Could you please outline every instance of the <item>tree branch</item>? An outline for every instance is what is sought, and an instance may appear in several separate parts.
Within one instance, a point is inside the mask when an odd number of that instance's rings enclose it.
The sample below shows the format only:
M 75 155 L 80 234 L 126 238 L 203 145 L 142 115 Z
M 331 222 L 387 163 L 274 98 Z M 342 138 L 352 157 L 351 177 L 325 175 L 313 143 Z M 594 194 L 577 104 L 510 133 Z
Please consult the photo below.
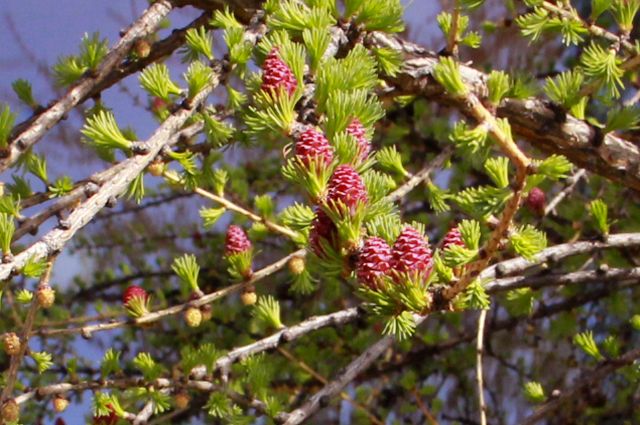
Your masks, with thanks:
M 218 84 L 220 69 L 216 69 L 214 73 L 212 83 L 204 89 L 194 98 L 190 108 L 182 108 L 169 117 L 162 124 L 145 143 L 148 147 L 148 153 L 134 156 L 122 162 L 122 169 L 100 187 L 97 192 L 90 197 L 70 214 L 63 228 L 59 227 L 49 232 L 40 240 L 8 262 L 0 265 L 0 280 L 6 280 L 12 272 L 18 270 L 30 259 L 36 260 L 48 257 L 59 252 L 74 235 L 94 218 L 98 212 L 112 200 L 126 191 L 131 183 L 172 139 L 173 135 L 178 132 L 185 123 L 196 111 L 213 89 Z
M 549 101 L 536 98 L 530 98 L 523 100 L 506 98 L 497 108 L 497 116 L 509 119 L 513 132 L 546 152 L 562 154 L 579 166 L 618 182 L 636 190 L 640 190 L 640 148 L 632 143 L 611 133 L 604 135 L 601 130 L 560 110 Z M 439 63 L 439 55 L 398 37 L 393 37 L 380 33 L 371 33 L 368 42 L 374 46 L 391 48 L 404 54 L 405 61 L 401 70 L 395 77 L 386 77 L 387 82 L 393 87 L 393 95 L 404 94 L 418 95 L 455 106 L 465 113 L 470 113 L 463 103 L 446 95 L 441 87 L 432 77 L 433 68 Z M 460 66 L 460 71 L 464 82 L 481 100 L 486 98 L 488 91 L 486 83 L 487 75 L 468 66 Z
M 172 9 L 172 3 L 167 0 L 158 0 L 149 7 L 129 28 L 119 41 L 109 52 L 95 71 L 83 77 L 70 88 L 65 95 L 60 98 L 32 121 L 16 127 L 16 134 L 12 139 L 5 157 L 0 160 L 0 173 L 17 161 L 20 155 L 40 140 L 46 132 L 58 122 L 90 92 L 94 89 L 97 84 L 105 79 L 122 61 L 125 56 L 131 49 L 135 41 L 155 32 L 159 25 Z

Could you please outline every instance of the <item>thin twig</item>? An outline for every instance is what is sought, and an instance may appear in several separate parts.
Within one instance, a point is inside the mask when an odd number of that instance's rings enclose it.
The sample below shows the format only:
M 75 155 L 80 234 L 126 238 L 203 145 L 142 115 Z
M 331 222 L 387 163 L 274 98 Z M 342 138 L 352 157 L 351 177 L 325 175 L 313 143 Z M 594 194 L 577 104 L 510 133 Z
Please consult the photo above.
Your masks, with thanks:
M 269 229 L 294 240 L 298 238 L 298 233 L 286 227 L 271 221 L 253 212 L 246 209 L 223 197 L 219 196 L 201 188 L 195 187 L 194 192 L 221 205 L 227 209 L 245 216 L 255 222 L 264 224 Z M 175 183 L 181 183 L 181 179 L 172 171 L 168 171 L 163 174 L 168 181 Z
M 580 169 L 569 178 L 567 180 L 567 185 L 562 191 L 558 193 L 546 207 L 544 211 L 545 216 L 552 212 L 561 201 L 573 191 L 580 179 L 586 175 L 586 169 Z
M 305 250 L 299 250 L 291 254 L 254 273 L 251 278 L 243 282 L 238 283 L 205 295 L 197 299 L 145 314 L 146 315 L 133 319 L 122 319 L 115 321 L 110 321 L 79 327 L 51 329 L 42 329 L 33 332 L 36 334 L 45 337 L 60 335 L 76 334 L 81 333 L 87 337 L 96 332 L 111 330 L 129 326 L 148 324 L 158 321 L 166 317 L 180 313 L 191 307 L 199 307 L 210 303 L 229 294 L 239 292 L 249 286 L 254 285 L 261 280 L 284 268 L 291 258 L 304 255 Z
M 385 198 L 393 203 L 401 199 L 423 182 L 428 180 L 431 173 L 437 168 L 441 167 L 444 162 L 449 158 L 453 151 L 453 146 L 447 146 L 444 150 L 437 155 L 430 163 L 417 173 L 413 175 L 404 183 Z
M 487 313 L 487 309 L 481 309 L 478 321 L 477 339 L 476 348 L 476 376 L 478 399 L 480 414 L 480 421 L 481 425 L 487 425 L 486 412 L 487 409 L 484 396 L 483 364 L 484 336 L 485 321 Z
M 412 391 L 411 391 L 421 412 L 430 425 L 438 425 L 438 423 L 434 416 L 431 413 L 423 401 L 421 396 L 417 389 L 413 387 Z

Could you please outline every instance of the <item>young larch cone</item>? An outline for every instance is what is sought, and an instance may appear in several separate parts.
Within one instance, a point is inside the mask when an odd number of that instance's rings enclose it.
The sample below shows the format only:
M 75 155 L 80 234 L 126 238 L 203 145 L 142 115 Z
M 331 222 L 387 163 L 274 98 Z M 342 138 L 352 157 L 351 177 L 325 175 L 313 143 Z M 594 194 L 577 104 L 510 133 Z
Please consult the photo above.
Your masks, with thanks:
M 132 285 L 127 288 L 123 294 L 122 300 L 124 305 L 126 306 L 135 298 L 140 298 L 145 301 L 149 298 L 148 293 L 142 288 L 136 285 Z
M 97 415 L 93 417 L 93 425 L 115 425 L 119 419 L 113 408 L 114 407 L 110 404 L 107 406 L 109 410 L 109 414 L 105 415 Z
M 445 250 L 451 246 L 455 245 L 464 247 L 465 245 L 460 232 L 457 226 L 452 228 L 448 232 L 444 237 L 442 243 L 442 249 Z
M 360 203 L 366 203 L 368 199 L 367 190 L 361 177 L 353 167 L 346 164 L 344 164 L 337 167 L 334 172 L 328 183 L 327 198 L 330 206 L 332 202 L 340 202 L 352 210 Z
M 544 214 L 546 203 L 546 196 L 544 192 L 539 188 L 535 187 L 531 189 L 525 201 L 526 206 L 533 212 L 540 215 Z
M 372 289 L 376 289 L 379 280 L 388 273 L 391 268 L 392 253 L 390 247 L 384 239 L 377 237 L 371 237 L 366 239 L 359 253 L 356 270 L 358 281 Z
M 421 233 L 410 226 L 406 226 L 394 243 L 392 250 L 392 268 L 399 273 L 408 273 L 421 272 L 425 271 L 431 267 L 431 262 L 432 254 L 427 242 Z
M 357 140 L 359 157 L 363 160 L 366 159 L 369 154 L 371 149 L 371 145 L 370 141 L 366 138 L 366 131 L 364 127 L 358 118 L 354 118 L 351 122 L 346 128 L 346 132 L 351 135 Z
M 328 165 L 333 160 L 334 156 L 332 147 L 324 135 L 318 131 L 312 128 L 308 128 L 299 135 L 295 144 L 295 154 L 307 167 L 312 160 L 314 160 L 320 164 Z
M 309 238 L 309 243 L 312 250 L 315 254 L 321 257 L 325 254 L 322 244 L 323 239 L 328 245 L 333 245 L 335 241 L 335 234 L 337 230 L 335 225 L 327 214 L 322 209 L 317 209 L 316 216 L 312 223 Z
M 292 71 L 286 63 L 279 57 L 278 48 L 274 47 L 270 52 L 263 63 L 262 68 L 263 72 L 261 89 L 266 92 L 271 93 L 276 93 L 283 88 L 290 97 L 296 91 L 297 85 L 297 81 Z
M 230 225 L 228 229 L 226 234 L 225 247 L 225 255 L 229 256 L 230 255 L 244 253 L 248 251 L 252 248 L 252 245 L 246 234 L 243 229 L 238 226 L 234 225 Z

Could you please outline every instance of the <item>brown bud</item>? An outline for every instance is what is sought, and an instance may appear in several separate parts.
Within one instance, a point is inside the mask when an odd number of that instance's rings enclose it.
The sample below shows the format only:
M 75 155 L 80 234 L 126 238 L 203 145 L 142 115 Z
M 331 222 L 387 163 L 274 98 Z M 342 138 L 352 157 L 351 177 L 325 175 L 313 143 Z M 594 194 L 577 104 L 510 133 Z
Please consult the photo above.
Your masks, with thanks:
M 143 38 L 139 38 L 141 39 L 136 40 L 134 44 L 134 50 L 136 54 L 139 58 L 145 58 L 150 54 L 151 46 L 149 42 L 145 39 Z
M 68 407 L 69 403 L 69 401 L 65 398 L 61 396 L 58 396 L 54 397 L 53 402 L 54 410 L 58 413 L 62 412 Z
M 175 404 L 178 409 L 187 409 L 190 403 L 190 397 L 186 392 L 182 391 L 178 393 L 174 396 L 174 398 Z
M 202 319 L 203 321 L 207 321 L 211 320 L 212 316 L 212 306 L 208 304 L 201 306 L 200 311 L 201 309 Z
M 1 415 L 0 415 L 4 422 L 14 422 L 18 421 L 20 415 L 20 411 L 19 406 L 14 399 L 10 399 L 3 404 L 1 408 Z
M 295 256 L 290 259 L 288 263 L 288 267 L 290 272 L 295 275 L 299 275 L 303 273 L 305 269 L 305 260 L 303 257 Z
M 20 339 L 15 333 L 11 332 L 6 334 L 5 333 L 3 340 L 4 348 L 7 354 L 11 356 L 17 355 L 20 351 L 21 345 Z
M 190 307 L 184 312 L 184 317 L 185 321 L 189 327 L 197 327 L 201 324 L 202 320 L 202 313 L 198 307 Z
M 243 304 L 243 305 L 247 306 L 254 305 L 257 301 L 257 295 L 254 288 L 248 288 L 244 291 L 243 291 L 240 297 Z
M 45 309 L 49 308 L 54 304 L 55 300 L 55 291 L 50 286 L 46 285 L 39 288 L 36 293 L 36 298 L 38 303 L 40 307 Z

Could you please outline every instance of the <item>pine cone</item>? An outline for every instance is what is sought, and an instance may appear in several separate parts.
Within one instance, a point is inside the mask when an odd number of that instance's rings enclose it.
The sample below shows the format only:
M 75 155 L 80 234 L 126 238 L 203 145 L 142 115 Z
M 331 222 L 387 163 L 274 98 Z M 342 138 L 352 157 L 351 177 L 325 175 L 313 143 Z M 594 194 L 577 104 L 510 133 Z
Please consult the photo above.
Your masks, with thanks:
M 317 209 L 315 219 L 313 220 L 309 237 L 309 243 L 312 250 L 315 254 L 321 257 L 325 254 L 321 241 L 323 240 L 330 245 L 333 246 L 335 242 L 336 232 L 336 226 L 325 212 L 321 209 Z
M 362 248 L 359 254 L 356 270 L 358 281 L 372 289 L 377 288 L 377 283 L 381 277 L 388 273 L 391 268 L 391 262 L 392 258 L 391 249 L 384 239 L 377 237 L 371 237 L 366 239 Z
M 462 246 L 464 247 L 465 245 L 458 227 L 452 227 L 444 237 L 442 243 L 442 249 L 445 250 L 449 247 L 453 245 Z
M 426 240 L 421 233 L 412 227 L 406 226 L 395 242 L 392 249 L 392 268 L 399 273 L 404 273 L 421 272 L 425 271 L 431 267 L 431 251 Z
M 371 145 L 370 141 L 366 138 L 366 131 L 364 127 L 358 118 L 354 118 L 351 122 L 346 128 L 346 132 L 351 135 L 357 140 L 358 144 L 359 157 L 363 160 L 367 158 L 369 154 L 371 149 Z
M 343 164 L 337 167 L 334 172 L 328 183 L 327 198 L 330 206 L 332 202 L 341 202 L 351 210 L 353 210 L 359 202 L 366 203 L 368 199 L 367 191 L 362 179 L 356 170 L 350 165 Z
M 300 134 L 295 145 L 295 153 L 297 157 L 301 159 L 306 166 L 313 160 L 320 164 L 330 164 L 334 157 L 333 149 L 324 135 L 313 128 L 309 128 Z
M 230 225 L 227 231 L 225 245 L 225 254 L 226 256 L 242 253 L 249 251 L 252 247 L 251 243 L 243 229 L 238 226 L 234 225 Z
M 536 187 L 531 189 L 525 201 L 526 206 L 533 212 L 540 215 L 544 214 L 546 203 L 546 194 L 540 189 Z
M 297 87 L 297 81 L 293 73 L 286 63 L 280 59 L 278 52 L 278 48 L 273 48 L 268 55 L 262 66 L 263 72 L 261 89 L 266 92 L 273 94 L 278 92 L 282 87 L 286 92 L 290 96 L 294 93 Z

